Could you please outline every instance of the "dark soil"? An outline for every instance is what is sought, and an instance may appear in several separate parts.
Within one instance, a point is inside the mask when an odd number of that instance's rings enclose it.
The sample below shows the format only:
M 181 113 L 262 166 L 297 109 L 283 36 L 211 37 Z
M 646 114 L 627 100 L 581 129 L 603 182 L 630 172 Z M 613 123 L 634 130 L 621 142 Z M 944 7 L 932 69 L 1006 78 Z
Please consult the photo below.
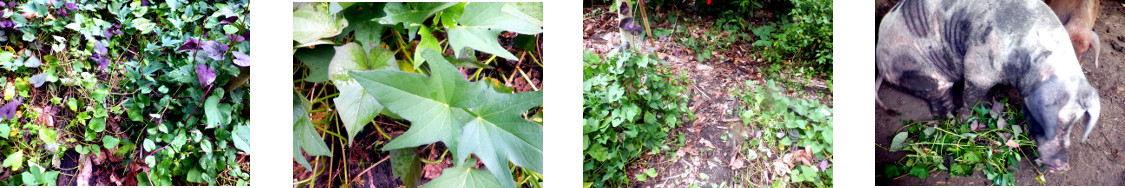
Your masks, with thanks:
M 642 53 L 654 53 L 678 73 L 689 75 L 690 84 L 685 91 L 690 92 L 692 97 L 689 108 L 696 115 L 694 120 L 686 119 L 681 126 L 670 131 L 666 141 L 672 150 L 659 153 L 647 153 L 627 166 L 631 182 L 630 187 L 685 187 L 689 185 L 737 187 L 757 187 L 772 184 L 772 163 L 781 160 L 776 151 L 772 157 L 761 156 L 755 160 L 747 160 L 742 146 L 747 138 L 760 125 L 745 125 L 737 114 L 744 105 L 730 90 L 735 89 L 748 89 L 745 83 L 749 81 L 764 84 L 762 68 L 767 66 L 761 59 L 757 59 L 749 42 L 742 41 L 712 52 L 714 57 L 703 61 L 696 59 L 695 53 L 703 53 L 678 43 L 674 38 L 686 36 L 658 36 L 652 41 L 639 41 L 634 43 Z M 584 11 L 583 38 L 584 49 L 603 56 L 621 46 L 616 12 L 610 12 L 607 5 L 586 6 Z M 693 15 L 690 10 L 682 10 L 661 6 L 654 13 L 653 28 L 675 29 L 674 35 L 690 35 L 701 38 L 703 30 L 710 29 L 715 21 L 714 17 Z M 790 81 L 804 83 L 805 87 L 796 88 L 788 87 L 787 95 L 816 100 L 831 107 L 832 96 L 824 81 L 819 78 L 808 81 L 801 77 Z M 758 10 L 755 17 L 745 21 L 757 26 L 769 24 L 771 12 Z M 691 23 L 679 22 L 680 26 L 672 26 L 665 20 L 671 12 L 687 17 L 696 16 Z M 651 167 L 659 175 L 641 182 L 634 179 L 636 174 L 641 174 Z M 678 148 L 682 134 L 684 144 Z M 718 35 L 730 35 L 731 33 L 722 32 Z
M 1125 142 L 1125 131 L 1117 127 L 1125 122 L 1125 98 L 1122 94 L 1125 90 L 1125 78 L 1121 74 L 1125 69 L 1125 2 L 1102 0 L 1100 6 L 1100 10 L 1094 30 L 1101 38 L 1101 68 L 1096 68 L 1093 63 L 1085 63 L 1081 65 L 1091 85 L 1097 89 L 1101 98 L 1102 114 L 1097 127 L 1090 135 L 1087 143 L 1078 142 L 1082 135 L 1071 133 L 1072 144 L 1068 151 L 1070 170 L 1061 174 L 1045 174 L 1047 185 L 1125 185 L 1125 156 L 1122 152 L 1125 148 L 1121 143 Z M 946 171 L 936 171 L 923 180 L 913 176 L 887 177 L 882 175 L 884 164 L 896 162 L 905 156 L 905 152 L 889 152 L 884 148 L 889 147 L 891 139 L 903 125 L 901 120 L 931 120 L 934 116 L 927 109 L 928 105 L 920 99 L 893 88 L 885 83 L 878 92 L 878 96 L 886 105 L 897 113 L 892 113 L 875 107 L 876 172 L 876 185 L 991 185 L 983 173 L 978 172 L 969 177 L 950 177 Z M 1016 183 L 1020 185 L 1041 185 L 1034 179 L 1041 171 L 1026 159 L 1018 164 L 1021 168 L 1015 171 Z M 886 1 L 878 0 L 876 4 L 876 23 L 895 4 L 895 0 Z M 1082 62 L 1092 62 L 1092 55 Z

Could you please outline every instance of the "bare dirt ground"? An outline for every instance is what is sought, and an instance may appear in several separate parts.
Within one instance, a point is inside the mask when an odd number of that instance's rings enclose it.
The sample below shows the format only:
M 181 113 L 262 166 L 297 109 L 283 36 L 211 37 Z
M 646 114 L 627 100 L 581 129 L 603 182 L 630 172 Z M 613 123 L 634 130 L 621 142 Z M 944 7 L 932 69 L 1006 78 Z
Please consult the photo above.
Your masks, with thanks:
M 1125 133 L 1120 127 L 1125 121 L 1125 92 L 1125 75 L 1121 74 L 1125 71 L 1125 2 L 1102 0 L 1100 6 L 1100 10 L 1094 30 L 1101 38 L 1101 68 L 1096 68 L 1093 63 L 1086 63 L 1081 65 L 1091 85 L 1095 87 L 1101 97 L 1102 114 L 1097 127 L 1084 144 L 1076 141 L 1081 139 L 1080 134 L 1072 134 L 1070 139 L 1074 141 L 1068 151 L 1070 170 L 1061 174 L 1046 174 L 1046 185 L 1125 185 L 1125 155 L 1121 152 L 1125 149 L 1123 133 Z M 890 152 L 885 149 L 889 145 L 892 138 L 903 125 L 901 120 L 928 120 L 934 117 L 927 109 L 928 105 L 920 99 L 883 84 L 877 94 L 887 106 L 900 114 L 889 113 L 876 107 L 875 111 L 876 159 L 876 185 L 990 185 L 991 181 L 987 180 L 983 174 L 978 172 L 969 177 L 951 177 L 944 171 L 931 173 L 929 177 L 922 179 L 913 176 L 891 177 L 884 177 L 882 173 L 885 163 L 893 163 L 905 156 L 904 152 Z M 1020 168 L 1015 173 L 1017 185 L 1041 185 L 1034 179 L 1039 173 L 1033 165 L 1025 159 L 1019 163 Z M 895 0 L 890 0 L 894 2 L 876 1 L 876 23 L 894 4 Z M 1093 56 L 1082 62 L 1090 62 Z M 997 91 L 992 93 L 1011 91 Z
M 693 54 L 698 52 L 675 42 L 674 37 L 658 36 L 651 44 L 646 41 L 633 43 L 644 53 L 654 52 L 660 59 L 669 63 L 672 68 L 688 74 L 692 84 L 688 89 L 693 95 L 689 109 L 694 112 L 696 118 L 685 122 L 670 132 L 666 142 L 671 146 L 677 145 L 678 137 L 682 135 L 684 139 L 684 146 L 657 154 L 648 153 L 628 166 L 629 176 L 632 181 L 629 187 L 684 187 L 691 185 L 729 187 L 760 187 L 773 182 L 772 162 L 780 161 L 781 155 L 776 153 L 769 157 L 764 156 L 753 160 L 747 160 L 741 143 L 756 130 L 757 125 L 744 125 L 736 113 L 744 104 L 730 92 L 736 88 L 745 88 L 746 80 L 761 84 L 765 82 L 758 66 L 765 66 L 761 60 L 752 57 L 753 52 L 750 43 L 737 43 L 727 47 L 730 51 L 713 53 L 715 58 L 699 62 Z M 603 56 L 620 46 L 616 14 L 608 11 L 608 6 L 586 7 L 583 34 L 584 49 Z M 832 96 L 827 87 L 825 81 L 818 78 L 808 81 L 798 78 L 793 82 L 805 82 L 806 88 L 789 88 L 785 95 L 817 100 L 831 107 Z M 644 173 L 649 167 L 658 171 L 658 176 L 642 182 L 632 178 L 637 174 Z M 768 24 L 767 19 L 771 13 L 760 11 L 750 22 L 757 26 Z M 711 18 L 697 18 L 692 24 L 710 27 L 715 20 Z M 655 20 L 653 28 L 674 29 L 670 24 Z M 669 11 L 656 10 L 655 17 L 664 18 Z M 702 31 L 684 31 L 690 35 L 701 35 Z M 818 98 L 817 93 L 823 93 L 824 97 Z

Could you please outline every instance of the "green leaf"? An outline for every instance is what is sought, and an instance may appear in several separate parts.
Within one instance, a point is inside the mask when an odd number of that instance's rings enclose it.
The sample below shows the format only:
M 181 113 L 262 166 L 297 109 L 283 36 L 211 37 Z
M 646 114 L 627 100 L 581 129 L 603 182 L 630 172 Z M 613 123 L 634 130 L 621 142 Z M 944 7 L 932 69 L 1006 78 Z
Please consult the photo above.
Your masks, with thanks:
M 646 172 L 644 173 L 650 177 L 655 177 L 657 176 L 657 172 L 653 168 L 649 168 L 645 171 Z
M 142 34 L 146 34 L 151 33 L 153 29 L 156 25 L 149 20 L 145 18 L 137 18 L 132 20 L 132 23 L 136 29 L 138 29 Z
M 89 121 L 89 129 L 95 132 L 99 133 L 104 131 L 105 129 L 105 118 L 94 118 Z
M 502 187 L 492 175 L 485 171 L 471 168 L 476 164 L 477 160 L 471 158 L 466 161 L 459 164 L 456 167 L 444 169 L 441 176 L 439 176 L 421 187 L 426 188 L 444 188 L 451 187 L 474 188 L 487 188 Z
M 347 73 L 353 71 L 376 70 L 395 70 L 397 66 L 393 53 L 380 47 L 374 48 L 367 54 L 357 43 L 349 43 L 342 46 L 336 47 L 336 53 L 329 65 L 329 76 L 341 94 L 333 100 L 348 134 L 348 143 L 350 147 L 354 137 L 373 119 L 383 110 L 383 106 L 366 90 L 354 79 Z
M 924 179 L 928 177 L 929 171 L 928 166 L 923 164 L 916 164 L 916 165 L 912 167 L 908 173 L 909 175 L 913 175 L 919 178 Z
M 413 65 L 415 70 L 419 70 L 419 67 L 425 62 L 425 58 L 423 57 L 421 52 L 425 49 L 432 49 L 436 51 L 440 51 L 441 49 L 440 45 L 436 38 L 431 34 L 431 28 L 424 26 L 420 26 L 419 34 L 421 38 L 421 42 L 416 46 L 413 59 L 414 61 Z
M 421 172 L 421 162 L 418 157 L 416 148 L 406 148 L 402 149 L 390 150 L 392 168 L 393 175 L 400 178 L 406 187 L 417 187 L 417 184 L 420 183 Z
M 542 2 L 510 2 L 505 4 L 501 10 L 505 13 L 512 15 L 516 17 L 527 21 L 535 25 L 541 26 L 544 24 L 542 23 L 543 17 Z
M 6 167 L 10 167 L 14 170 L 18 170 L 22 165 L 23 161 L 23 153 L 22 151 L 18 151 L 16 152 L 8 155 L 4 160 L 2 164 L 2 166 Z
M 0 124 L 0 137 L 7 139 L 10 135 L 12 130 L 10 126 L 7 124 Z
M 338 18 L 329 12 L 326 7 L 321 4 L 299 7 L 297 11 L 293 13 L 293 40 L 300 44 L 298 47 L 307 45 L 323 38 L 337 36 L 343 28 L 347 27 L 348 21 L 342 18 Z
M 488 102 L 473 110 L 478 116 L 467 122 L 463 128 L 464 132 L 459 143 L 457 153 L 457 159 L 467 158 L 471 154 L 475 154 L 486 166 L 504 187 L 515 187 L 508 165 L 509 160 L 514 164 L 533 171 L 542 173 L 542 154 L 543 142 L 542 127 L 532 121 L 522 118 L 521 114 L 533 107 L 539 106 L 543 103 L 541 91 L 527 92 L 512 94 L 502 94 L 490 90 L 486 91 Z
M 109 135 L 102 137 L 103 147 L 106 148 L 116 148 L 120 141 L 118 138 L 111 136 L 107 136 Z
M 213 95 L 209 97 L 204 101 L 204 110 L 206 121 L 206 129 L 214 128 L 223 124 L 222 112 L 219 108 L 219 103 L 221 99 L 222 95 Z
M 381 23 L 398 24 L 402 24 L 409 32 L 409 39 L 413 40 L 420 26 L 425 20 L 427 18 L 441 10 L 457 4 L 458 3 L 438 2 L 433 2 L 429 3 L 387 3 L 384 9 L 386 16 L 379 18 Z
M 354 78 L 383 105 L 392 112 L 411 122 L 411 127 L 402 135 L 395 138 L 384 146 L 382 150 L 389 150 L 416 146 L 441 141 L 449 148 L 457 148 L 457 142 L 461 134 L 463 124 L 454 114 L 464 110 L 458 108 L 463 108 L 479 106 L 484 100 L 480 94 L 487 88 L 481 83 L 470 83 L 436 51 L 430 50 L 425 50 L 422 55 L 431 61 L 431 76 L 427 77 L 420 74 L 386 70 L 362 71 L 355 71 L 348 73 Z
M 893 139 L 890 147 L 890 151 L 894 152 L 903 149 L 904 147 L 903 143 L 904 143 L 908 136 L 908 132 L 899 132 Z
M 505 13 L 500 10 L 504 5 L 503 3 L 470 3 L 466 6 L 459 23 L 460 26 L 448 29 L 447 32 L 451 46 L 458 57 L 463 57 L 460 50 L 466 47 L 487 53 L 493 54 L 503 58 L 513 60 L 517 59 L 516 57 L 501 46 L 497 40 L 498 35 L 505 30 L 525 34 L 537 34 L 542 32 L 541 28 L 534 24 L 510 14 Z
M 307 169 L 311 170 L 312 168 L 304 157 L 300 151 L 303 150 L 310 155 L 315 156 L 329 156 L 332 154 L 330 150 L 316 130 L 310 119 L 309 115 L 310 103 L 301 93 L 294 91 L 293 98 L 294 103 L 293 108 L 293 156 L 296 161 Z
M 334 48 L 326 47 L 317 47 L 315 48 L 300 48 L 295 52 L 294 56 L 304 64 L 308 68 L 309 72 L 308 76 L 304 78 L 304 81 L 309 82 L 323 82 L 328 80 L 328 67 L 335 53 Z
M 243 151 L 248 154 L 250 154 L 250 128 L 247 126 L 235 126 L 232 133 L 232 141 L 236 148 Z

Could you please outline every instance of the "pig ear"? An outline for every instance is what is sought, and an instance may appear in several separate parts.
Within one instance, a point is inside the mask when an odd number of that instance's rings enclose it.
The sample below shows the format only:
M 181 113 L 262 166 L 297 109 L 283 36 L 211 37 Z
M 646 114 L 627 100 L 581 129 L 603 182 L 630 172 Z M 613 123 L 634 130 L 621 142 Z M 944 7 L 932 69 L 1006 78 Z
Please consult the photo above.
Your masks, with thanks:
M 1082 142 L 1086 141 L 1088 136 L 1095 126 L 1100 115 L 1100 102 L 1099 95 L 1094 90 L 1089 90 L 1090 92 L 1085 95 L 1082 100 L 1086 109 L 1086 114 L 1088 119 L 1086 123 L 1084 132 Z

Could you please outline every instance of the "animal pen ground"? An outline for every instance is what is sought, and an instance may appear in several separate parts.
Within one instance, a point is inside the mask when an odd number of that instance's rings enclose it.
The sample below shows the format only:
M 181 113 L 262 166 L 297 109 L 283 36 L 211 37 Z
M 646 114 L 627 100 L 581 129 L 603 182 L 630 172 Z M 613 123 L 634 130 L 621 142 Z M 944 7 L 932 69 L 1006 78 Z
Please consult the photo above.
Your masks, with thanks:
M 1081 67 L 1091 85 L 1097 89 L 1101 98 L 1102 114 L 1098 124 L 1085 143 L 1080 142 L 1081 134 L 1071 134 L 1072 144 L 1068 150 L 1070 170 L 1059 174 L 1045 174 L 1046 185 L 1125 185 L 1125 179 L 1119 178 L 1125 175 L 1125 147 L 1119 144 L 1125 142 L 1125 137 L 1120 137 L 1125 131 L 1117 127 L 1125 122 L 1125 93 L 1125 78 L 1122 74 L 1125 69 L 1125 1 L 1100 1 L 1100 9 L 1097 21 L 1093 29 L 1100 37 L 1101 47 L 1100 67 L 1095 67 L 1093 63 L 1082 63 Z M 891 113 L 875 107 L 876 185 L 988 185 L 992 184 L 983 173 L 974 173 L 968 177 L 952 177 L 945 171 L 934 171 L 926 178 L 922 179 L 912 176 L 886 177 L 882 172 L 887 164 L 896 162 L 905 156 L 906 152 L 889 152 L 886 148 L 903 125 L 902 120 L 928 120 L 935 116 L 927 110 L 912 110 L 925 108 L 903 108 L 929 106 L 922 100 L 884 84 L 877 93 L 885 104 L 898 113 Z M 1019 169 L 1015 170 L 1016 184 L 1021 185 L 1040 185 L 1036 178 L 1042 170 L 1033 165 L 1026 158 L 1018 163 Z M 898 2 L 876 1 L 876 23 Z M 1000 89 L 994 89 L 993 93 L 1006 93 Z M 1092 55 L 1082 62 L 1091 62 Z M 1008 101 L 1020 101 L 1013 98 Z

